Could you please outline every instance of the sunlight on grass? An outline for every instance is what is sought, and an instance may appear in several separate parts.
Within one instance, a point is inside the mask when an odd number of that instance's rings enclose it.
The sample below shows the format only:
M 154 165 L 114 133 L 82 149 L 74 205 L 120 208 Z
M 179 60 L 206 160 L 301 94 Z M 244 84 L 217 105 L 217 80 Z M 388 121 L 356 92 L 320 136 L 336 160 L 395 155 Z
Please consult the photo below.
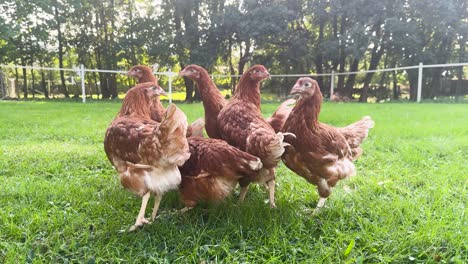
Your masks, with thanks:
M 468 120 L 467 105 L 455 104 L 324 104 L 320 120 L 338 126 L 346 125 L 366 115 L 371 115 L 377 124 L 363 146 L 365 153 L 356 163 L 358 175 L 337 185 L 324 210 L 317 217 L 310 214 L 318 199 L 316 189 L 282 165 L 277 169 L 277 209 L 271 210 L 264 200 L 266 196 L 264 188 L 252 186 L 243 206 L 237 206 L 238 191 L 222 204 L 201 206 L 185 214 L 175 214 L 174 210 L 182 207 L 176 193 L 168 194 L 161 203 L 161 214 L 155 223 L 133 234 L 118 232 L 129 228 L 139 208 L 139 200 L 121 187 L 115 172 L 103 152 L 104 131 L 120 107 L 120 103 L 6 102 L 0 100 L 0 172 L 2 183 L 0 195 L 0 263 L 124 262 L 235 263 L 297 263 L 466 263 L 468 223 L 466 214 L 467 192 L 468 127 L 464 120 Z M 179 104 L 191 122 L 204 114 L 201 104 Z M 263 104 L 262 109 L 267 117 L 273 112 L 278 104 Z

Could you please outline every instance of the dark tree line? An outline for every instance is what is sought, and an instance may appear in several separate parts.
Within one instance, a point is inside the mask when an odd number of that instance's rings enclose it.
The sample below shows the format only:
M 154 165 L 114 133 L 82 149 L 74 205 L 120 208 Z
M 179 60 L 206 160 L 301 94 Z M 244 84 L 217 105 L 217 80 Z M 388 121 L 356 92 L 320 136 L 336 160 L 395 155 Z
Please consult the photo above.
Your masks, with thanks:
M 328 73 L 333 70 L 338 73 L 408 65 L 456 62 L 464 62 L 468 30 L 466 14 L 467 2 L 463 0 L 431 1 L 425 0 L 332 0 L 328 1 L 308 0 L 267 0 L 257 1 L 249 0 L 237 1 L 215 0 L 170 0 L 161 2 L 126 0 L 50 0 L 16 1 L 5 0 L 0 5 L 0 63 L 62 67 L 84 64 L 89 68 L 110 69 L 126 69 L 130 66 L 139 63 L 147 64 L 158 63 L 161 71 L 170 68 L 177 70 L 191 63 L 200 64 L 211 71 L 227 74 L 241 74 L 250 63 L 263 63 L 274 73 Z M 367 101 L 372 83 L 393 83 L 393 96 L 397 99 L 399 73 L 382 73 L 377 77 L 371 72 L 363 78 L 359 96 L 362 102 Z M 117 94 L 117 75 L 109 73 L 97 73 L 86 77 L 98 83 L 102 98 L 115 98 Z M 42 88 L 48 98 L 45 80 L 49 73 L 41 72 L 35 81 L 36 74 L 23 69 L 14 73 L 15 77 L 23 79 L 24 94 L 28 97 L 28 74 L 34 86 L 31 92 Z M 335 88 L 340 94 L 350 97 L 355 93 L 356 75 L 338 75 Z M 430 98 L 432 89 L 440 80 L 442 68 L 427 70 L 423 97 Z M 417 71 L 406 71 L 411 99 L 416 97 Z M 188 101 L 198 99 L 192 82 L 186 78 L 184 82 Z M 70 96 L 62 71 L 60 77 L 60 90 L 66 97 Z M 328 87 L 329 78 L 316 77 L 321 87 Z M 463 78 L 463 69 L 454 74 L 459 78 Z M 235 86 L 236 79 L 232 78 L 229 83 L 231 88 Z

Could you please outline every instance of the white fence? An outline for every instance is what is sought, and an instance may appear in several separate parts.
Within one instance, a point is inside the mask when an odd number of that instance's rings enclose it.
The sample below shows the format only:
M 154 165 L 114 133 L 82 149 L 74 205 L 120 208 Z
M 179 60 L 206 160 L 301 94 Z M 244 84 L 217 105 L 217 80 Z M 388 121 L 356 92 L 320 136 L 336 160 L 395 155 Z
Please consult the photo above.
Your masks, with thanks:
M 284 77 L 307 77 L 305 76 L 313 77 L 324 76 L 331 78 L 329 91 L 331 97 L 334 93 L 336 76 L 347 75 L 373 73 L 397 71 L 416 69 L 418 69 L 417 96 L 417 102 L 421 102 L 423 73 L 423 69 L 427 68 L 448 67 L 459 67 L 468 66 L 468 62 L 463 63 L 439 64 L 424 65 L 423 63 L 418 63 L 420 65 L 372 70 L 364 71 L 346 72 L 338 73 L 334 71 L 330 73 L 316 74 L 311 73 L 299 74 L 272 74 L 271 78 Z M 83 104 L 86 100 L 85 73 L 107 73 L 126 74 L 126 71 L 91 69 L 86 69 L 82 63 L 79 68 L 60 68 L 40 67 L 9 65 L 4 65 L 0 64 L 0 68 L 15 69 L 46 70 L 44 71 L 56 71 L 73 72 L 80 77 L 81 93 Z M 168 80 L 168 92 L 169 102 L 172 102 L 172 88 L 173 78 L 178 74 L 169 70 L 168 72 L 154 72 L 155 75 L 160 75 L 167 76 Z M 240 77 L 240 75 L 218 75 L 214 74 L 211 78 L 233 78 Z
M 56 68 L 44 67 L 28 66 L 8 65 L 4 65 L 0 64 L 0 68 L 21 69 L 43 70 L 50 71 L 56 71 L 73 72 L 77 74 L 80 78 L 81 87 L 82 93 L 82 99 L 83 103 L 86 103 L 86 94 L 85 79 L 84 77 L 87 72 L 92 73 L 92 72 L 101 73 L 108 73 L 127 74 L 127 71 L 106 70 L 94 69 L 86 69 L 82 63 L 79 68 Z M 168 86 L 169 91 L 168 96 L 169 94 L 169 101 L 172 102 L 172 83 L 173 77 L 178 74 L 170 71 L 168 72 L 154 72 L 154 74 L 159 75 L 163 75 L 168 76 L 169 80 L 169 88 Z

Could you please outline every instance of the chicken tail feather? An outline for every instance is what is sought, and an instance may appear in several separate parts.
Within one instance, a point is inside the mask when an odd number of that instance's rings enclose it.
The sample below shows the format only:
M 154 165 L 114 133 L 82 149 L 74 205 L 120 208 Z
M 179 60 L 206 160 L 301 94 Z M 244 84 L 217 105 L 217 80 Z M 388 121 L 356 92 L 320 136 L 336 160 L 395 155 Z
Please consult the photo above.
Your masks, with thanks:
M 293 108 L 292 104 L 293 105 L 296 101 L 295 99 L 289 99 L 280 104 L 280 105 L 277 109 L 272 115 L 271 117 L 266 120 L 272 127 L 275 131 L 275 132 L 279 132 L 281 129 L 292 110 Z
M 126 163 L 128 167 L 136 169 L 149 169 L 153 168 L 152 166 L 144 164 L 135 164 L 127 161 Z
M 370 116 L 365 116 L 360 120 L 354 123 L 342 128 L 338 128 L 338 130 L 345 138 L 350 147 L 353 158 L 354 160 L 362 154 L 362 150 L 360 147 L 361 144 L 368 135 L 369 129 L 373 128 L 375 124 L 373 120 L 372 120 Z
M 189 126 L 187 133 L 187 137 L 204 137 L 203 130 L 205 126 L 205 122 L 203 118 L 200 118 L 196 120 Z
M 187 139 L 186 138 L 187 126 L 188 128 L 187 118 L 184 113 L 180 110 L 172 103 L 166 110 L 165 116 L 161 123 L 159 127 L 155 132 L 160 143 L 165 157 L 165 161 L 171 164 L 175 164 L 180 167 L 190 156 Z

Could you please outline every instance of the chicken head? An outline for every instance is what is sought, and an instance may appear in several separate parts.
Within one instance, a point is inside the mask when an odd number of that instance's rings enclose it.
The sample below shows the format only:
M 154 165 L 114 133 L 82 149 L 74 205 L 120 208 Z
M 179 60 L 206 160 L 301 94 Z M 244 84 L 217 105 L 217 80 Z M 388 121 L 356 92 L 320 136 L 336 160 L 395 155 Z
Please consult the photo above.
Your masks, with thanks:
M 136 65 L 131 68 L 127 73 L 128 76 L 132 77 L 137 80 L 137 83 L 152 82 L 156 84 L 158 84 L 158 78 L 153 74 L 153 70 L 150 67 L 142 65 Z
M 205 71 L 201 66 L 196 65 L 192 64 L 193 65 L 186 66 L 180 73 L 179 71 L 179 76 L 186 77 L 187 77 L 193 80 L 198 80 L 200 77 L 200 72 Z
M 314 80 L 311 78 L 307 77 L 303 77 L 303 78 L 298 79 L 291 91 L 291 95 L 295 95 L 300 97 L 303 98 L 309 97 L 314 95 L 319 88 L 318 83 Z
M 247 70 L 247 71 L 249 75 L 248 75 L 252 81 L 260 81 L 270 77 L 270 75 L 267 69 L 262 65 L 255 65 L 251 67 Z

